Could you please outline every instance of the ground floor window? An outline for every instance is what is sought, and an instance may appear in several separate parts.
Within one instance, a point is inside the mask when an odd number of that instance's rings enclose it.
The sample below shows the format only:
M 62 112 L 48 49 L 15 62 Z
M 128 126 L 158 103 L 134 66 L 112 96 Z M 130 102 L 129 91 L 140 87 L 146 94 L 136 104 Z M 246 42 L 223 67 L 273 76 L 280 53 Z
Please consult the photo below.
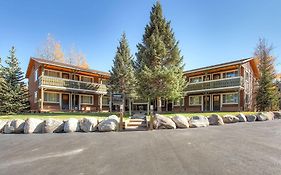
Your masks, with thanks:
M 49 92 L 45 92 L 44 95 L 44 102 L 57 103 L 59 103 L 59 94 L 57 93 Z
M 184 106 L 184 98 L 179 98 L 181 99 L 174 100 L 174 106 Z
M 226 104 L 237 104 L 238 102 L 238 93 L 230 93 L 228 94 L 223 94 L 223 103 Z
M 81 95 L 81 103 L 84 104 L 93 104 L 93 96 L 89 95 Z
M 201 105 L 202 103 L 202 97 L 200 96 L 190 96 L 189 99 L 189 105 L 193 106 L 194 105 Z

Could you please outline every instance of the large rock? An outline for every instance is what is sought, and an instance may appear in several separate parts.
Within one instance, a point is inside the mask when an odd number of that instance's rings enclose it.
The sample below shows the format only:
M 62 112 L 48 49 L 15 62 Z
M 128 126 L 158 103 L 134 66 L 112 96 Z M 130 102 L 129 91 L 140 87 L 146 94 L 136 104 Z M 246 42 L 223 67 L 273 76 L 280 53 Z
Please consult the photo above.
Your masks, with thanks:
M 274 119 L 281 119 L 281 112 L 273 112 L 274 113 Z M 0 128 L 0 129 L 2 129 Z M 1 126 L 0 126 L 1 127 Z
M 262 113 L 258 113 L 257 116 L 257 121 L 261 121 L 272 120 L 274 119 L 274 113 L 272 112 L 260 112 Z
M 4 128 L 3 132 L 7 134 L 16 133 L 23 133 L 24 131 L 24 129 L 25 121 L 21 119 L 15 119 L 11 121 L 8 121 L 4 127 Z
M 4 126 L 6 125 L 7 121 L 1 120 L 0 121 L 0 133 L 3 132 Z
M 119 124 L 120 120 L 119 117 L 115 115 L 111 115 L 106 118 L 108 119 L 113 119 L 117 121 Z
M 116 119 L 108 118 L 102 121 L 98 124 L 98 130 L 101 132 L 107 132 L 114 131 L 118 130 L 119 127 L 119 123 Z
M 177 128 L 189 128 L 189 123 L 187 117 L 178 115 L 177 115 L 173 117 L 172 120 L 176 125 Z
M 155 123 L 154 122 L 155 126 L 155 129 L 176 129 L 176 125 L 173 121 L 173 120 L 167 117 L 157 114 L 156 114 L 154 119 Z
M 252 122 L 256 121 L 257 118 L 256 115 L 246 115 L 247 120 L 248 122 Z
M 97 127 L 98 123 L 97 119 L 92 117 L 93 118 L 83 118 L 80 122 L 80 127 L 82 131 L 87 132 L 92 132 L 97 130 Z
M 50 119 L 46 119 L 44 122 L 44 124 L 43 129 L 44 133 L 59 133 L 63 132 L 64 128 L 64 122 L 62 120 Z
M 234 123 L 239 122 L 239 118 L 233 115 L 224 115 L 223 118 L 224 123 Z
M 201 127 L 205 127 L 209 126 L 209 122 L 207 117 L 203 116 L 193 116 L 189 121 L 190 127 L 193 128 Z
M 224 123 L 222 117 L 221 117 L 217 114 L 213 114 L 207 119 L 209 120 L 209 124 L 212 125 L 224 125 Z
M 78 132 L 80 131 L 79 120 L 74 118 L 71 118 L 67 120 L 64 122 L 64 132 L 68 133 L 73 132 Z
M 24 128 L 24 132 L 25 134 L 38 133 L 42 133 L 44 124 L 44 121 L 40 119 L 32 118 L 28 118 L 25 122 Z
M 237 116 L 239 120 L 239 122 L 247 122 L 246 116 L 242 113 L 238 114 Z

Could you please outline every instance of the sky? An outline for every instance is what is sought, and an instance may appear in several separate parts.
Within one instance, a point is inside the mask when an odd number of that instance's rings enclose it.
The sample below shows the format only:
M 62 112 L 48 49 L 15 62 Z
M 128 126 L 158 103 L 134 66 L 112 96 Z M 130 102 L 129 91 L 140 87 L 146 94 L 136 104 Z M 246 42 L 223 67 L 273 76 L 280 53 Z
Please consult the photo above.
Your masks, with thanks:
M 61 44 L 66 55 L 73 44 L 86 55 L 89 64 L 92 69 L 107 71 L 111 69 L 112 63 L 122 32 L 126 32 L 131 51 L 134 56 L 137 51 L 136 45 L 141 41 L 145 26 L 149 21 L 149 16 L 152 6 L 157 1 L 153 0 L 34 0 L 0 0 L 0 57 L 4 60 L 7 56 L 12 45 L 16 47 L 16 53 L 23 71 L 25 72 L 29 61 L 30 56 L 35 56 L 37 50 L 47 38 L 48 33 L 55 37 Z M 160 0 L 163 10 L 164 15 L 170 22 L 181 50 L 181 54 L 184 58 L 185 70 L 192 69 L 244 58 L 251 57 L 260 37 L 265 38 L 268 42 L 274 46 L 273 54 L 277 57 L 276 62 L 276 66 L 277 72 L 281 72 L 281 0 L 175 0 Z

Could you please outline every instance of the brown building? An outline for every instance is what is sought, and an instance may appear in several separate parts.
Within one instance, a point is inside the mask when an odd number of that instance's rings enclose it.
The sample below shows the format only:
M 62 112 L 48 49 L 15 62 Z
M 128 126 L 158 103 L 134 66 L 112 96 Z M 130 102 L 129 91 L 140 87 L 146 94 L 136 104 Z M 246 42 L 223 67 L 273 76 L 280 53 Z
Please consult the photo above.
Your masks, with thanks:
M 108 111 L 118 109 L 111 105 L 111 101 L 107 91 L 106 85 L 110 74 L 106 72 L 88 69 L 83 69 L 72 65 L 36 58 L 31 58 L 28 67 L 26 75 L 29 87 L 31 110 L 40 111 Z M 162 111 L 202 112 L 205 111 L 254 111 L 254 84 L 259 75 L 257 64 L 257 60 L 252 58 L 239 60 L 225 63 L 191 70 L 184 72 L 188 82 L 184 98 L 174 101 L 162 99 Z M 131 105 L 126 100 L 126 107 L 127 111 L 131 107 L 133 111 L 138 110 L 148 111 L 149 106 L 146 102 L 140 99 L 134 99 Z M 156 108 L 156 100 L 150 104 Z
M 188 84 L 185 95 L 185 111 L 191 112 L 212 111 L 254 111 L 254 102 L 255 100 L 254 95 L 255 81 L 259 76 L 257 64 L 258 64 L 257 60 L 253 58 L 248 58 L 244 59 L 225 63 L 201 68 L 187 71 L 185 72 L 188 82 Z
M 91 111 L 98 111 L 109 110 L 109 98 L 107 95 L 107 89 L 106 84 L 109 77 L 109 73 L 89 69 L 85 69 L 71 65 L 47 60 L 38 58 L 30 58 L 30 60 L 26 74 L 26 78 L 28 78 L 28 85 L 30 96 L 30 102 L 31 110 L 38 111 L 70 111 L 74 110 Z

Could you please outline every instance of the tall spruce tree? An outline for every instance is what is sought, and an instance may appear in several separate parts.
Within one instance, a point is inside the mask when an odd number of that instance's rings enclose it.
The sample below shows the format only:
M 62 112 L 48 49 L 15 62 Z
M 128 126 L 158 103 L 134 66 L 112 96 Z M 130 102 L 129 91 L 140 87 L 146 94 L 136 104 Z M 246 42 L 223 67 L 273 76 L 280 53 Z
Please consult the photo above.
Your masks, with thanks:
M 276 76 L 275 73 L 275 68 L 274 64 L 275 58 L 271 54 L 272 48 L 273 47 L 268 45 L 265 39 L 260 39 L 254 53 L 254 57 L 258 59 L 259 63 L 260 77 L 258 81 L 258 86 L 256 96 L 256 102 L 257 110 L 261 111 L 276 110 L 278 109 L 278 104 L 279 99 L 278 90 L 275 84 L 274 85 L 274 80 Z
M 169 99 L 174 100 L 182 97 L 183 93 L 186 83 L 183 73 L 183 58 L 180 54 L 180 51 L 178 47 L 178 41 L 176 41 L 174 33 L 170 25 L 170 21 L 168 21 L 163 17 L 161 4 L 158 0 L 155 5 L 154 4 L 150 13 L 150 22 L 146 25 L 145 30 L 143 37 L 142 42 L 137 45 L 138 51 L 136 55 L 137 57 L 135 64 L 137 79 L 137 90 L 139 95 L 144 98 L 151 100 L 157 99 L 157 112 L 161 112 L 161 98 Z
M 109 80 L 110 88 L 111 91 L 116 93 L 120 93 L 124 94 L 126 98 L 130 100 L 131 98 L 135 93 L 135 80 L 133 64 L 133 57 L 130 52 L 129 46 L 126 38 L 126 34 L 124 33 L 123 33 L 120 42 L 119 40 L 119 45 L 117 48 L 116 54 L 113 61 L 113 65 L 110 71 L 110 75 L 111 75 Z M 123 106 L 125 106 L 124 102 L 123 100 Z
M 2 100 L 2 105 L 4 112 L 9 114 L 18 113 L 28 108 L 29 107 L 28 98 L 28 92 L 25 84 L 23 80 L 24 80 L 24 75 L 20 67 L 19 68 L 19 63 L 17 58 L 15 54 L 15 49 L 13 46 L 10 51 L 10 55 L 7 58 L 5 62 L 6 62 L 7 66 L 3 68 L 4 72 L 2 73 L 3 75 L 4 81 L 6 84 L 4 88 L 3 88 L 5 93 L 6 90 L 6 97 L 5 95 L 3 102 Z
M 4 78 L 4 68 L 2 64 L 2 60 L 0 57 L 0 114 L 2 114 L 6 113 L 6 110 L 4 105 L 4 101 L 6 101 L 9 97 L 9 93 L 7 87 L 7 83 Z

